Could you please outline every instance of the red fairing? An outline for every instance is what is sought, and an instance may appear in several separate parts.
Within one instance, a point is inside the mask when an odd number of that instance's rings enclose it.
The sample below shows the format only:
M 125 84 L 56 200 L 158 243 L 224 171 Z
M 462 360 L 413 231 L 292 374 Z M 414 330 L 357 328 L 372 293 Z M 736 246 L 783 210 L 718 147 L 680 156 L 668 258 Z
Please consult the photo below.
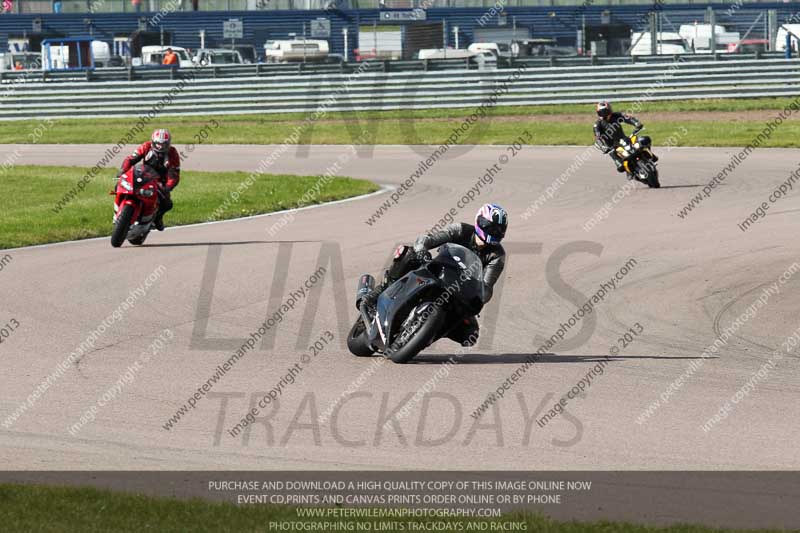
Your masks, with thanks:
M 132 222 L 138 221 L 142 218 L 153 216 L 157 210 L 158 204 L 158 195 L 155 190 L 156 185 L 154 180 L 143 186 L 136 186 L 133 175 L 135 170 L 132 168 L 119 177 L 115 191 L 115 217 L 123 205 L 128 204 L 133 205 L 135 209 Z M 140 193 L 144 190 L 152 190 L 152 194 L 148 195 Z M 122 184 L 124 180 L 128 187 Z

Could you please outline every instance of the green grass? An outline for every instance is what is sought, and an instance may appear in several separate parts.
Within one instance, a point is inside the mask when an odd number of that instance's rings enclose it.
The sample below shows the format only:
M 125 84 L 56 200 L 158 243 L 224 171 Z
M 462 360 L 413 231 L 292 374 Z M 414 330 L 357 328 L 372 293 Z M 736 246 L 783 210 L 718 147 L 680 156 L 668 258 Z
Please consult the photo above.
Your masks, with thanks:
M 214 503 L 196 499 L 187 501 L 165 498 L 155 498 L 88 488 L 74 488 L 0 484 L 0 528 L 11 533 L 22 532 L 78 532 L 83 533 L 118 532 L 237 532 L 241 531 L 256 532 L 275 531 L 269 527 L 270 521 L 312 523 L 313 519 L 298 518 L 293 508 L 282 506 L 237 506 L 227 503 Z M 528 532 L 563 533 L 706 533 L 735 531 L 686 525 L 661 528 L 609 522 L 581 523 L 556 522 L 540 515 L 512 514 L 494 521 L 503 522 L 526 522 Z M 461 522 L 465 532 L 467 519 L 437 519 L 434 521 Z M 365 522 L 369 519 L 348 519 L 348 522 Z M 395 523 L 407 523 L 411 520 L 393 519 Z M 380 529 L 387 532 L 401 530 L 397 529 Z
M 109 170 L 96 177 L 60 213 L 54 213 L 53 207 L 83 176 L 87 169 L 72 167 L 15 166 L 0 174 L 4 193 L 0 199 L 0 249 L 44 243 L 111 235 L 114 198 L 107 193 L 112 189 L 114 170 Z M 173 193 L 174 208 L 165 218 L 167 225 L 179 225 L 205 221 L 213 216 L 217 219 L 228 219 L 297 207 L 299 199 L 318 182 L 319 177 L 263 174 L 240 197 L 236 204 L 230 201 L 230 195 L 249 174 L 244 172 L 207 172 L 183 171 L 180 185 Z M 377 190 L 377 186 L 367 181 L 343 177 L 337 177 L 320 188 L 320 193 L 309 203 L 319 203 L 363 194 Z M 221 213 L 213 214 L 227 198 L 231 204 Z
M 791 98 L 761 98 L 757 99 L 723 99 L 646 103 L 635 113 L 646 125 L 657 146 L 682 126 L 688 131 L 675 140 L 676 146 L 745 146 L 763 126 L 764 121 L 791 102 Z M 441 109 L 330 113 L 316 122 L 299 142 L 311 144 L 349 144 L 360 135 L 360 128 L 365 128 L 370 132 L 363 142 L 369 144 L 441 144 L 473 109 Z M 468 136 L 458 141 L 463 144 L 507 144 L 513 142 L 524 129 L 532 134 L 531 144 L 588 144 L 592 142 L 591 124 L 595 118 L 592 105 L 508 106 L 493 108 L 487 118 Z M 195 137 L 204 126 L 210 135 L 205 142 L 217 144 L 278 144 L 284 142 L 306 115 L 297 113 L 282 114 L 231 115 L 215 117 L 220 127 L 208 127 L 208 117 L 162 117 L 151 127 L 170 127 L 178 148 L 187 143 L 196 142 Z M 82 143 L 111 144 L 124 137 L 134 121 L 124 118 L 72 119 L 57 120 L 38 137 L 27 134 L 40 125 L 39 121 L 7 121 L 0 131 L 0 143 L 36 142 L 61 144 Z M 762 146 L 783 147 L 800 147 L 800 121 L 789 121 L 780 126 L 779 134 L 770 139 Z M 761 111 L 765 120 L 692 120 L 692 113 L 697 111 L 718 112 Z M 685 112 L 685 119 L 670 121 L 648 117 L 648 113 Z M 558 122 L 558 115 L 585 115 L 585 121 Z M 621 102 L 616 107 L 625 111 L 627 103 Z M 541 120 L 548 115 L 551 120 Z

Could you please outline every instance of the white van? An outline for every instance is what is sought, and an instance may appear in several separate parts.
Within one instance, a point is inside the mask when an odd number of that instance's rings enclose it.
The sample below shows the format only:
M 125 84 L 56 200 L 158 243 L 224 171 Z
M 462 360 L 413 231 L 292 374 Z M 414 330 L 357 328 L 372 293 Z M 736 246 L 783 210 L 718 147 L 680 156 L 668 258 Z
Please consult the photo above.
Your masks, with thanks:
M 0 52 L 0 71 L 5 70 L 16 70 L 17 63 L 20 63 L 25 70 L 36 70 L 41 69 L 41 54 L 34 52 Z
M 473 43 L 468 46 L 469 51 L 476 53 L 484 51 L 490 51 L 496 58 L 503 57 L 512 57 L 512 45 L 504 43 L 488 42 L 480 42 L 478 43 Z
M 721 25 L 714 25 L 714 34 L 716 41 L 716 50 L 712 51 L 711 47 L 712 25 L 704 23 L 702 24 L 688 24 L 679 26 L 679 35 L 686 41 L 688 49 L 697 53 L 710 53 L 714 52 L 723 53 L 730 53 L 730 49 L 729 45 L 734 45 L 741 40 L 739 32 L 729 31 Z
M 244 62 L 241 55 L 238 51 L 229 49 L 200 49 L 192 60 L 196 65 L 205 66 L 230 65 L 232 64 L 237 65 L 243 64 Z
M 91 42 L 92 48 L 92 52 L 94 57 L 95 67 L 107 67 L 111 57 L 111 49 L 109 43 L 102 41 L 95 40 Z
M 774 51 L 784 52 L 786 49 L 786 38 L 787 34 L 790 35 L 791 50 L 798 51 L 799 48 L 798 41 L 800 41 L 800 24 L 786 24 L 780 26 L 777 33 Z
M 466 59 L 474 57 L 477 53 L 466 49 L 458 49 L 449 48 L 445 49 L 420 49 L 417 55 L 419 60 L 430 59 Z
M 145 66 L 150 65 L 161 65 L 162 61 L 167 49 L 171 49 L 178 57 L 180 67 L 193 67 L 193 62 L 186 49 L 181 47 L 171 46 L 149 45 L 151 46 L 143 46 L 141 50 L 141 64 Z
M 268 41 L 264 44 L 265 56 L 265 61 L 271 63 L 297 61 L 313 61 L 317 62 L 326 60 L 329 54 L 329 46 L 328 41 L 324 40 L 304 39 L 297 39 L 293 40 L 274 40 Z
M 657 34 L 656 55 L 666 55 L 685 54 L 687 51 L 683 40 L 679 34 L 674 32 L 661 32 Z M 642 55 L 652 55 L 651 36 L 650 32 L 634 32 L 631 37 L 631 41 L 632 47 L 629 54 L 633 56 Z

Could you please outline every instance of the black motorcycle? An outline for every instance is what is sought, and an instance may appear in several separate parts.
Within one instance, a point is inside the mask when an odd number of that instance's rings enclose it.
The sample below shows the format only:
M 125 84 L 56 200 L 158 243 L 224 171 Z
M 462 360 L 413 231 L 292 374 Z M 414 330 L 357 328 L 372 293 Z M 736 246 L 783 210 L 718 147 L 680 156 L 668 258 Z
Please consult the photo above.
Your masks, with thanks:
M 361 314 L 351 329 L 347 341 L 348 348 L 355 356 L 366 357 L 378 352 L 396 363 L 406 363 L 438 339 L 445 337 L 467 317 L 476 315 L 481 311 L 484 301 L 483 266 L 481 260 L 474 252 L 460 245 L 449 243 L 439 247 L 437 256 L 393 283 L 380 294 L 375 309 L 370 309 L 360 301 L 374 286 L 375 280 L 369 273 L 362 276 L 359 283 L 356 302 Z
M 651 188 L 660 188 L 658 171 L 656 167 L 656 163 L 653 159 L 653 154 L 651 150 L 651 139 L 647 136 L 638 136 L 640 130 L 636 130 L 629 138 L 620 139 L 615 149 L 617 155 L 623 162 L 624 168 L 629 178 L 639 181 L 647 185 Z

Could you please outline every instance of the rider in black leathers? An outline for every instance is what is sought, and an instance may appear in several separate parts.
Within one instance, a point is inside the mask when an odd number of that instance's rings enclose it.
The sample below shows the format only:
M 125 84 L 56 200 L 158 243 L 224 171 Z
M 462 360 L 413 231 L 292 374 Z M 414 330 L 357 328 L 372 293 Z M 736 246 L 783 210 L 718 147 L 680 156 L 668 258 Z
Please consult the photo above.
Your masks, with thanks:
M 385 272 L 384 280 L 362 299 L 369 308 L 374 308 L 381 293 L 392 283 L 431 259 L 430 250 L 447 243 L 454 243 L 465 247 L 476 253 L 484 266 L 484 304 L 491 299 L 494 285 L 502 272 L 505 264 L 505 251 L 500 242 L 505 234 L 508 219 L 507 214 L 503 208 L 493 204 L 485 204 L 477 214 L 475 224 L 453 223 L 440 230 L 430 232 L 420 236 L 412 246 L 401 245 L 395 252 L 392 262 Z M 472 346 L 477 342 L 479 327 L 476 317 L 465 318 L 463 325 L 452 330 L 448 337 L 464 346 Z
M 634 133 L 637 133 L 643 126 L 641 122 L 632 116 L 613 111 L 610 103 L 604 101 L 597 104 L 596 109 L 598 117 L 599 117 L 594 126 L 595 144 L 601 151 L 610 155 L 616 166 L 617 172 L 625 172 L 622 159 L 619 158 L 615 149 L 620 139 L 626 139 L 629 137 L 623 132 L 622 124 L 625 123 L 634 126 Z M 658 161 L 657 157 L 653 154 L 653 162 Z

